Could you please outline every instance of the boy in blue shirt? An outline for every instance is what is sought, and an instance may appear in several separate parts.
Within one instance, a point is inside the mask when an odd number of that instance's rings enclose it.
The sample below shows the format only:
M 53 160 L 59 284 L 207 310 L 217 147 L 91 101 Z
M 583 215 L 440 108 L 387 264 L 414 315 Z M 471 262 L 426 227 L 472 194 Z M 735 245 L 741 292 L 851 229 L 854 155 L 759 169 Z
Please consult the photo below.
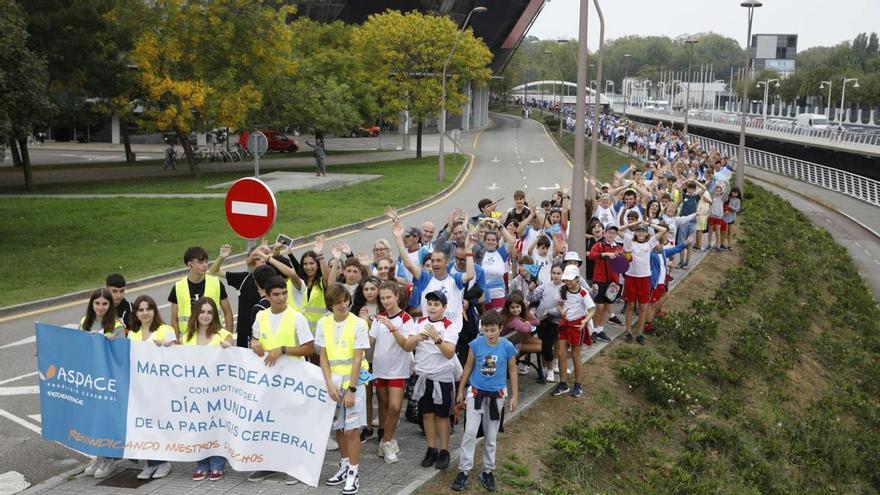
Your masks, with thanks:
M 517 349 L 509 340 L 500 338 L 502 323 L 501 315 L 495 311 L 488 311 L 480 317 L 483 334 L 469 344 L 469 352 L 457 393 L 457 403 L 463 402 L 466 395 L 466 425 L 461 447 L 459 466 L 459 473 L 450 487 L 455 491 L 462 491 L 468 484 L 468 473 L 473 466 L 476 439 L 479 427 L 482 423 L 484 435 L 483 469 L 479 478 L 486 490 L 495 492 L 496 486 L 494 471 L 496 456 L 496 440 L 501 421 L 501 414 L 508 391 L 506 385 L 509 376 L 511 382 L 510 401 L 510 411 L 516 410 L 518 402 L 518 376 L 516 368 Z M 469 379 L 470 387 L 464 387 Z

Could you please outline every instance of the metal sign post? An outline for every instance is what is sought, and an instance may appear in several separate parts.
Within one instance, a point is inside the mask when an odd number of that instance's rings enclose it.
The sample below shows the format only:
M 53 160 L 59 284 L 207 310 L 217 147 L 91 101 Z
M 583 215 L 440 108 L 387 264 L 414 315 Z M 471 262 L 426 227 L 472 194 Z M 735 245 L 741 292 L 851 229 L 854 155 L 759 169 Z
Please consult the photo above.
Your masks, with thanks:
M 261 132 L 255 130 L 248 138 L 248 150 L 254 155 L 254 177 L 259 177 L 260 157 L 263 154 L 268 150 L 268 138 Z

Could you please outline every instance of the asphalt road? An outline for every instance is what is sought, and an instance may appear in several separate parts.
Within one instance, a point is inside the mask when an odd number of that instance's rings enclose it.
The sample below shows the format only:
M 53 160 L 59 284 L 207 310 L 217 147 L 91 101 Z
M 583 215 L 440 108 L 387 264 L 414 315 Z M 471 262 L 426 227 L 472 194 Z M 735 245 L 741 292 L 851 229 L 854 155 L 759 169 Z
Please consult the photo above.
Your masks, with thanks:
M 58 150 L 42 149 L 38 146 L 31 146 L 28 150 L 32 165 L 59 164 L 90 163 L 113 162 L 120 162 L 125 160 L 124 152 L 117 152 L 86 150 L 82 151 L 72 150 Z M 164 156 L 162 152 L 138 152 L 135 158 L 139 161 L 145 160 L 162 159 Z M 12 157 L 8 154 L 3 161 L 0 161 L 0 167 L 13 167 Z
M 0 321 L 0 443 L 0 474 L 7 471 L 19 471 L 34 485 L 67 470 L 87 458 L 58 444 L 41 441 L 34 335 L 34 322 L 38 321 L 61 325 L 77 323 L 84 313 L 85 302 L 79 301 L 54 308 Z M 499 210 L 511 207 L 513 190 L 524 189 L 529 197 L 548 197 L 554 188 L 571 181 L 571 167 L 539 123 L 503 115 L 493 114 L 495 126 L 474 136 L 473 140 L 465 143 L 476 156 L 474 166 L 463 184 L 448 197 L 402 217 L 405 226 L 419 225 L 427 219 L 441 225 L 453 208 L 462 208 L 470 214 L 476 213 L 476 205 L 480 198 L 504 199 L 499 203 Z M 368 250 L 373 241 L 380 237 L 390 238 L 390 224 L 385 222 L 338 237 L 347 240 L 355 250 Z M 132 300 L 142 293 L 147 293 L 160 302 L 160 310 L 167 321 L 170 311 L 166 299 L 174 280 L 168 280 L 128 292 L 128 299 Z M 217 246 L 204 246 L 212 253 L 216 253 Z M 235 311 L 235 295 L 231 299 Z

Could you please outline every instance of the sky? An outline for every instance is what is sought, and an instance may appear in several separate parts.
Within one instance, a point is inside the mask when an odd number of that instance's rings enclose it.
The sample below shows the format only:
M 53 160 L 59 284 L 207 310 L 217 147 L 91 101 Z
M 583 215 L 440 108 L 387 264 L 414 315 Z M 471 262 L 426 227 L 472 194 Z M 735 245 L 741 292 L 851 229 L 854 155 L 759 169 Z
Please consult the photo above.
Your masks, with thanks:
M 747 10 L 739 5 L 741 0 L 599 0 L 605 20 L 605 39 L 609 40 L 629 35 L 665 35 L 673 38 L 681 34 L 711 31 L 733 38 L 744 46 L 747 27 Z M 860 32 L 880 31 L 880 0 L 763 0 L 763 6 L 755 11 L 752 34 L 798 34 L 798 52 L 814 46 L 831 46 L 845 40 L 851 40 Z M 577 38 L 580 0 L 549 0 L 527 34 L 543 39 Z M 598 16 L 590 0 L 589 50 L 594 50 L 598 45 Z

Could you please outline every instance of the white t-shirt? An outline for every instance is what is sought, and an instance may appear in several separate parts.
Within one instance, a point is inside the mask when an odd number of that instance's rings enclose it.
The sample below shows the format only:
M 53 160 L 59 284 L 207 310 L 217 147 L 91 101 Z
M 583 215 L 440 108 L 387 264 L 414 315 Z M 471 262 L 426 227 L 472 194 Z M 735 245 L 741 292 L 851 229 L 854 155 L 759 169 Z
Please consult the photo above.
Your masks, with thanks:
M 573 293 L 566 289 L 565 292 L 565 299 L 561 299 L 560 291 L 556 291 L 556 300 L 563 302 L 563 312 L 561 316 L 567 321 L 575 321 L 585 316 L 590 309 L 596 306 L 586 289 L 580 288 L 579 292 Z
M 657 246 L 658 242 L 655 236 L 651 235 L 646 242 L 635 242 L 633 239 L 634 233 L 631 231 L 627 231 L 624 236 L 624 250 L 632 253 L 632 258 L 629 268 L 626 273 L 627 276 L 636 277 L 649 277 L 651 273 L 650 268 L 650 252 Z
M 310 329 L 308 321 L 302 313 L 296 311 L 295 323 L 296 341 L 299 346 L 315 340 L 313 335 Z M 269 318 L 270 330 L 274 336 L 277 332 L 282 319 L 285 312 L 274 314 L 271 309 L 265 309 L 259 313 L 267 312 Z M 252 327 L 252 335 L 260 336 L 260 330 L 258 320 L 256 317 Z M 301 359 L 301 356 L 292 356 Z
M 461 275 L 449 273 L 443 280 L 439 280 L 431 273 L 423 272 L 422 277 L 428 276 L 431 278 L 424 287 L 421 293 L 420 308 L 422 315 L 428 314 L 426 294 L 438 290 L 444 293 L 447 299 L 447 305 L 444 314 L 452 323 L 457 333 L 462 328 L 463 320 L 463 297 L 465 286 L 460 283 Z
M 323 348 L 326 347 L 323 331 L 324 320 L 331 319 L 334 324 L 334 336 L 337 345 L 344 346 L 348 344 L 343 337 L 343 330 L 345 321 L 340 322 L 336 322 L 332 313 L 319 320 L 316 326 L 315 340 L 315 346 Z M 354 349 L 360 349 L 366 351 L 370 349 L 369 335 L 366 322 L 358 317 L 356 320 L 354 332 Z M 343 377 L 333 374 L 332 377 L 336 380 L 349 377 Z
M 549 249 L 547 256 L 542 256 L 538 253 L 537 248 L 533 251 L 532 257 L 535 265 L 539 267 L 538 277 L 538 285 L 542 284 L 549 283 L 551 279 L 552 261 Z
M 415 350 L 415 369 L 416 373 L 425 374 L 435 374 L 453 370 L 454 366 L 453 359 L 457 359 L 454 354 L 450 360 L 443 356 L 438 346 L 431 339 L 426 339 L 417 344 Z M 453 323 L 447 318 L 434 322 L 430 321 L 428 317 L 420 317 L 414 326 L 412 326 L 410 335 L 419 335 L 428 324 L 433 325 L 435 329 L 442 337 L 445 342 L 457 344 L 458 336 L 458 330 L 455 329 Z
M 412 372 L 414 361 L 413 353 L 405 351 L 398 343 L 394 336 L 384 324 L 377 320 L 372 324 L 368 335 L 375 339 L 375 344 L 373 358 L 373 373 L 377 378 L 392 379 L 409 378 Z M 399 334 L 405 338 L 412 334 L 412 329 L 415 325 L 415 321 L 407 312 L 402 312 L 390 319 Z
M 608 227 L 609 225 L 613 225 L 617 226 L 617 218 L 616 211 L 613 205 L 609 206 L 611 207 L 605 208 L 598 206 L 595 212 L 594 216 L 599 219 L 603 226 Z
M 484 272 L 489 299 L 501 298 L 505 297 L 505 291 L 504 276 L 507 271 L 507 252 L 505 247 L 501 246 L 495 251 L 486 251 L 483 256 L 481 266 Z

